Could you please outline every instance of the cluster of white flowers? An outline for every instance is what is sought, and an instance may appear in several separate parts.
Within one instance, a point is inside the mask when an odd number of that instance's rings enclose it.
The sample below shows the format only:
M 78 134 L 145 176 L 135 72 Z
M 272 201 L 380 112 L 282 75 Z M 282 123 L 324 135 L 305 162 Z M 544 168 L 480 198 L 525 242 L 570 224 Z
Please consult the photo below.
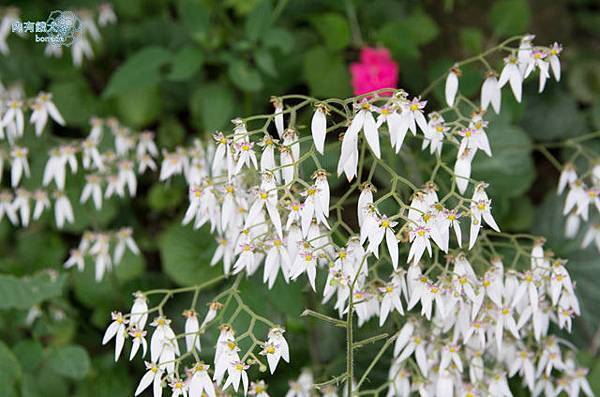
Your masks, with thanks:
M 566 237 L 571 239 L 576 237 L 580 229 L 582 223 L 587 224 L 587 229 L 582 241 L 582 248 L 586 248 L 593 243 L 600 252 L 600 157 L 596 157 L 590 170 L 579 176 L 575 164 L 571 162 L 565 164 L 560 175 L 558 187 L 558 195 L 562 194 L 567 190 L 563 211 L 563 215 L 567 216 L 565 230 Z M 590 214 L 590 206 L 593 210 Z
M 424 395 L 452 395 L 452 389 L 459 395 L 470 393 L 478 395 L 511 396 L 506 379 L 518 374 L 527 388 L 535 395 L 555 396 L 564 391 L 571 395 L 578 395 L 580 389 L 591 396 L 590 388 L 585 377 L 587 370 L 575 366 L 569 344 L 565 344 L 567 354 L 560 347 L 563 341 L 548 333 L 550 324 L 554 323 L 570 332 L 572 317 L 580 313 L 579 305 L 574 293 L 574 288 L 563 261 L 545 256 L 541 240 L 533 243 L 530 268 L 525 271 L 506 270 L 500 258 L 492 258 L 492 266 L 479 278 L 465 256 L 450 258 L 452 271 L 434 281 L 422 274 L 419 266 L 412 265 L 406 273 L 406 281 L 401 278 L 388 288 L 398 302 L 404 297 L 409 309 L 421 301 L 421 315 L 428 319 L 434 303 L 435 311 L 431 324 L 416 316 L 409 318 L 397 335 L 394 352 L 394 359 L 389 373 L 390 385 L 388 396 L 409 396 L 413 390 Z
M 11 185 L 15 192 L 5 190 L 0 193 L 0 220 L 5 214 L 14 225 L 28 226 L 30 219 L 36 220 L 40 218 L 44 211 L 52 207 L 51 199 L 54 199 L 54 212 L 56 224 L 59 229 L 67 223 L 75 222 L 72 205 L 65 191 L 68 171 L 74 175 L 82 168 L 86 174 L 85 178 L 86 182 L 80 196 L 81 204 L 91 200 L 97 210 L 101 210 L 103 199 L 114 197 L 135 196 L 137 188 L 137 177 L 149 170 L 156 170 L 155 158 L 159 155 L 154 139 L 154 133 L 147 131 L 136 134 L 129 129 L 120 125 L 115 118 L 106 119 L 91 118 L 92 129 L 87 139 L 64 142 L 48 151 L 48 158 L 43 172 L 42 187 L 33 191 L 18 187 L 24 176 L 29 178 L 30 174 L 27 146 L 19 146 L 19 139 L 24 135 L 22 100 L 10 99 L 2 113 L 2 126 L 6 132 L 0 138 L 6 138 L 10 148 Z M 36 136 L 40 135 L 46 123 L 48 115 L 58 123 L 64 126 L 64 121 L 51 99 L 51 94 L 41 93 L 32 101 L 31 123 L 35 125 Z M 105 125 L 112 134 L 114 148 L 99 152 Z M 2 168 L 4 154 L 0 152 L 0 168 Z M 33 213 L 31 217 L 31 202 L 33 201 Z
M 97 25 L 103 27 L 109 24 L 115 24 L 118 20 L 110 3 L 101 3 L 96 11 L 85 9 L 81 9 L 74 11 L 81 24 L 82 33 L 77 35 L 70 47 L 74 66 L 81 66 L 84 59 L 92 59 L 94 55 L 92 46 L 92 42 L 98 42 L 102 39 Z M 21 25 L 20 10 L 15 7 L 8 7 L 1 10 L 0 27 L 0 53 L 7 56 L 10 52 L 7 40 L 15 24 Z M 47 57 L 62 57 L 64 46 L 58 43 L 54 43 L 49 41 L 46 45 L 44 53 Z M 23 28 L 15 33 L 22 37 L 27 37 L 27 33 L 23 32 Z M 95 19 L 97 13 L 97 24 Z
M 146 325 L 148 314 L 158 310 L 159 314 L 150 325 L 155 328 L 150 339 L 150 360 L 145 362 L 147 370 L 139 383 L 134 395 L 139 395 L 151 385 L 154 397 L 159 397 L 167 385 L 171 388 L 173 396 L 202 396 L 215 397 L 230 388 L 248 394 L 263 397 L 268 397 L 265 382 L 259 381 L 250 383 L 247 371 L 252 364 L 259 363 L 262 369 L 263 365 L 253 351 L 259 344 L 262 350 L 258 353 L 266 358 L 270 372 L 274 373 L 281 359 L 290 362 L 288 343 L 283 335 L 283 329 L 256 315 L 250 309 L 244 308 L 254 319 L 270 327 L 266 340 L 260 343 L 252 332 L 252 326 L 237 339 L 233 327 L 227 324 L 219 324 L 219 333 L 215 347 L 213 373 L 212 377 L 208 372 L 210 365 L 199 359 L 202 352 L 200 337 L 220 319 L 219 312 L 224 312 L 224 305 L 217 301 L 211 302 L 208 310 L 201 323 L 194 308 L 182 312 L 185 320 L 183 333 L 177 335 L 171 326 L 171 320 L 162 315 L 162 306 L 149 309 L 147 295 L 137 291 L 130 313 L 125 315 L 118 312 L 111 313 L 113 321 L 106 330 L 103 340 L 103 345 L 115 338 L 115 362 L 120 356 L 126 341 L 131 340 L 130 361 L 140 352 L 141 358 L 145 358 L 148 348 Z M 242 356 L 239 342 L 252 335 L 253 345 Z M 185 376 L 180 375 L 180 367 L 186 357 L 194 357 L 193 365 L 185 370 Z M 183 355 L 180 344 L 186 348 Z M 230 290 L 232 294 L 238 293 Z
M 85 266 L 85 261 L 88 256 L 95 264 L 95 277 L 96 281 L 100 281 L 103 277 L 105 272 L 121 262 L 126 249 L 139 256 L 140 251 L 132 236 L 132 228 L 128 227 L 124 227 L 116 231 L 108 232 L 97 232 L 87 231 L 83 233 L 81 240 L 77 248 L 71 250 L 68 258 L 64 264 L 65 268 L 70 268 L 76 266 L 79 271 L 83 271 Z M 111 243 L 114 243 L 114 250 L 111 257 Z
M 64 125 L 64 119 L 52 101 L 52 95 L 41 91 L 35 98 L 24 98 L 24 92 L 20 86 L 16 86 L 6 89 L 0 83 L 0 182 L 5 163 L 8 162 L 10 166 L 10 189 L 5 189 L 0 192 L 0 221 L 5 215 L 13 225 L 27 227 L 32 219 L 36 220 L 40 218 L 43 212 L 51 206 L 48 193 L 42 190 L 30 191 L 21 186 L 25 179 L 29 178 L 31 173 L 28 156 L 30 151 L 22 142 L 25 133 L 26 110 L 31 109 L 29 120 L 35 131 L 35 135 L 39 137 L 42 133 L 47 123 L 49 117 L 60 125 Z M 57 224 L 62 225 L 65 220 L 72 220 L 73 216 L 71 206 L 62 189 L 54 193 L 56 220 Z M 31 203 L 32 198 L 34 202 L 32 212 Z

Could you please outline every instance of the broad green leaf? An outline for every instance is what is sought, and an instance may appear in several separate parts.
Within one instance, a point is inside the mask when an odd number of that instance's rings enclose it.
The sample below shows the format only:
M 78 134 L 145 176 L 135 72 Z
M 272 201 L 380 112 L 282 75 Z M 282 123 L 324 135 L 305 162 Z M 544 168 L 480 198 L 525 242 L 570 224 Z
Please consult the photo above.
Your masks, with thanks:
M 53 349 L 48 356 L 48 364 L 51 369 L 58 374 L 67 378 L 77 380 L 83 379 L 89 371 L 91 366 L 89 356 L 86 350 L 80 346 L 76 345 L 72 345 L 59 348 Z
M 187 46 L 181 49 L 174 55 L 171 64 L 171 68 L 170 72 L 167 76 L 169 80 L 178 81 L 188 80 L 201 68 L 203 61 L 203 57 L 202 52 L 197 48 Z
M 144 88 L 156 86 L 160 80 L 160 67 L 168 62 L 171 58 L 171 53 L 167 50 L 163 48 L 150 46 L 140 50 L 128 58 L 112 75 L 103 93 L 103 97 L 108 97 L 120 95 L 128 95 L 134 90 L 138 92 Z
M 261 48 L 254 53 L 254 59 L 259 69 L 264 73 L 272 77 L 276 77 L 278 73 L 275 66 L 275 62 L 270 52 L 267 49 Z
M 584 115 L 579 109 L 579 105 L 573 97 L 568 95 L 564 90 L 556 88 L 549 90 L 542 95 L 534 94 L 530 95 L 527 100 L 525 114 L 522 120 L 521 124 L 529 134 L 537 140 L 546 142 L 554 140 L 565 139 L 576 136 L 587 131 L 586 121 Z
M 207 225 L 195 231 L 191 226 L 182 226 L 178 218 L 168 229 L 163 232 L 159 239 L 159 246 L 163 271 L 176 283 L 180 285 L 194 285 L 214 278 L 222 274 L 222 264 L 220 263 L 212 267 L 209 264 L 217 246 L 214 236 L 210 232 Z
M 346 48 L 350 44 L 351 38 L 351 31 L 346 17 L 336 13 L 323 13 L 310 18 L 310 21 L 319 34 L 321 35 L 326 47 L 332 50 L 338 50 Z
M 61 295 L 66 279 L 66 275 L 61 275 L 57 277 L 51 276 L 47 274 L 37 274 L 37 275 L 19 278 L 9 275 L 0 275 L 0 309 L 17 309 L 28 310 L 33 306 L 41 303 L 44 301 Z
M 519 127 L 506 124 L 500 121 L 496 122 L 491 121 L 487 132 L 493 156 L 489 157 L 479 150 L 473 162 L 473 179 L 487 181 L 490 185 L 488 190 L 492 196 L 516 197 L 527 191 L 533 182 L 535 175 L 534 165 L 531 155 L 532 147 L 530 139 L 524 131 Z
M 263 0 L 247 15 L 245 22 L 245 37 L 251 41 L 256 41 L 264 36 L 265 32 L 270 28 L 272 15 L 272 7 L 271 0 Z
M 472 27 L 465 27 L 459 30 L 459 36 L 462 47 L 466 48 L 471 54 L 477 54 L 483 52 L 484 35 L 481 29 L 476 28 Z
M 262 39 L 264 45 L 269 48 L 274 48 L 279 50 L 283 54 L 289 54 L 293 50 L 294 46 L 294 36 L 289 31 L 278 27 L 274 27 L 267 31 L 265 35 Z
M 211 11 L 205 0 L 183 0 L 178 3 L 178 12 L 179 16 L 183 22 L 184 27 L 193 38 L 199 41 L 205 40 L 210 27 L 210 17 Z
M 133 127 L 141 128 L 155 121 L 161 115 L 162 99 L 158 86 L 145 85 L 138 88 L 132 89 L 125 94 L 117 96 L 117 103 L 119 111 L 120 120 L 126 125 Z
M 6 387 L 7 386 L 12 386 L 16 381 L 20 379 L 22 375 L 21 368 L 17 359 L 14 354 L 8 346 L 2 341 L 0 341 L 0 383 L 7 383 Z
M 255 92 L 261 90 L 263 86 L 262 78 L 255 68 L 253 68 L 250 64 L 243 60 L 234 58 L 229 62 L 228 69 L 228 74 L 232 82 L 239 88 L 244 91 L 251 92 Z
M 315 47 L 307 52 L 304 57 L 304 76 L 308 84 L 311 95 L 322 98 L 333 97 L 345 97 L 350 95 L 350 77 L 346 63 L 340 54 L 335 52 L 330 51 L 323 47 Z
M 233 116 L 235 102 L 233 92 L 227 85 L 215 83 L 210 83 L 199 88 L 194 92 L 190 99 L 190 109 L 193 121 L 196 128 L 209 131 L 221 129 L 226 127 Z
M 592 103 L 600 94 L 600 61 L 593 59 L 574 63 L 571 69 L 567 75 L 567 85 L 577 99 L 585 103 Z
M 64 81 L 57 81 L 50 86 L 49 90 L 53 95 L 53 100 L 68 126 L 76 126 L 88 129 L 90 117 L 98 113 L 100 111 L 98 102 L 91 89 L 88 82 L 83 79 L 79 76 L 75 75 Z
M 20 341 L 13 347 L 13 351 L 24 371 L 29 372 L 34 372 L 43 360 L 44 354 L 44 349 L 40 341 L 26 339 Z
M 521 34 L 527 31 L 530 22 L 531 14 L 527 0 L 496 0 L 489 11 L 489 20 L 495 34 L 502 37 L 518 34 Z
M 185 195 L 183 187 L 167 186 L 163 184 L 156 184 L 152 186 L 148 195 L 148 203 L 151 209 L 157 212 L 176 209 L 180 207 Z

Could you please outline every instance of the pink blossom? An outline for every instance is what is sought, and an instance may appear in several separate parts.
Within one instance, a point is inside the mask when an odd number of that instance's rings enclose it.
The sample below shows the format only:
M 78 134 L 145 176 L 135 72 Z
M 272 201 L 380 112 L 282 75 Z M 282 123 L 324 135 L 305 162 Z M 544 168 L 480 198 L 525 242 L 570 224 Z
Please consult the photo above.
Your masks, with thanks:
M 384 48 L 377 48 L 365 47 L 361 49 L 360 62 L 350 64 L 350 71 L 352 75 L 352 83 L 355 95 L 359 95 L 384 88 L 396 88 L 398 79 L 398 65 L 391 57 L 388 49 Z

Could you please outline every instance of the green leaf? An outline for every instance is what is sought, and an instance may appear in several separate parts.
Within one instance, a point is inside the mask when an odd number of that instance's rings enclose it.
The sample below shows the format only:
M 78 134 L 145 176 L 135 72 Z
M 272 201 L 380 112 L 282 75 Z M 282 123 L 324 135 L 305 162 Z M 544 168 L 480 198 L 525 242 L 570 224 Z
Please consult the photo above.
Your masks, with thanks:
M 393 20 L 383 24 L 377 33 L 376 37 L 385 47 L 389 48 L 396 57 L 411 59 L 417 59 L 420 54 L 419 47 L 430 42 L 438 36 L 439 32 L 439 28 L 433 19 L 422 11 L 418 11 L 399 21 Z
M 22 368 L 27 372 L 34 372 L 43 360 L 44 352 L 43 347 L 39 341 L 35 340 L 31 340 L 25 339 L 17 343 L 13 348 L 14 354 L 18 359 Z
M 0 383 L 7 383 L 6 386 L 13 385 L 16 381 L 20 379 L 22 375 L 21 368 L 17 359 L 14 354 L 10 349 L 4 342 L 0 340 Z
M 154 184 L 150 190 L 148 197 L 148 203 L 151 209 L 158 212 L 175 209 L 179 208 L 185 196 L 183 189 L 171 186 L 167 186 L 163 184 Z
M 492 6 L 489 13 L 489 20 L 495 34 L 502 37 L 523 33 L 527 31 L 530 23 L 531 14 L 527 0 L 496 0 Z
M 68 81 L 58 81 L 52 84 L 49 89 L 53 96 L 53 100 L 68 126 L 76 126 L 84 128 L 89 128 L 89 120 L 91 116 L 98 113 L 99 107 L 97 100 L 92 91 L 88 82 L 83 79 L 79 76 L 75 75 L 70 77 Z
M 294 35 L 287 30 L 278 27 L 274 27 L 267 31 L 262 41 L 265 47 L 277 49 L 283 54 L 290 54 L 294 47 Z
M 182 226 L 177 219 L 159 238 L 159 247 L 163 271 L 176 283 L 180 285 L 193 285 L 219 276 L 222 272 L 222 264 L 218 264 L 213 267 L 209 265 L 212 257 L 217 247 L 216 241 L 209 231 L 208 227 L 205 226 L 198 230 L 194 230 L 191 226 Z
M 249 64 L 243 60 L 234 58 L 229 62 L 228 69 L 228 74 L 233 83 L 239 88 L 244 91 L 251 92 L 255 92 L 261 90 L 263 87 L 262 79 L 259 73 Z
M 310 92 L 312 96 L 325 98 L 330 97 L 345 97 L 350 95 L 350 77 L 346 63 L 340 54 L 330 51 L 323 47 L 315 47 L 306 53 L 304 59 L 304 75 L 309 87 Z
M 579 110 L 579 106 L 576 100 L 561 89 L 553 89 L 543 95 L 532 95 L 528 97 L 525 112 L 526 116 L 523 119 L 521 123 L 528 133 L 537 140 L 546 142 L 554 140 L 570 138 L 587 131 L 586 121 L 583 113 Z
M 48 359 L 48 364 L 51 369 L 58 374 L 67 378 L 75 380 L 79 380 L 84 378 L 90 370 L 90 359 L 86 350 L 80 346 L 76 345 L 72 345 L 54 349 L 50 353 Z
M 245 22 L 245 34 L 248 39 L 252 41 L 256 41 L 260 38 L 262 38 L 271 25 L 272 13 L 272 7 L 271 0 L 262 0 L 248 15 Z
M 167 50 L 160 47 L 150 46 L 140 50 L 126 60 L 112 75 L 103 93 L 103 97 L 108 97 L 120 95 L 127 95 L 133 90 L 139 91 L 144 88 L 156 86 L 160 80 L 160 67 L 170 61 L 171 53 Z
M 196 48 L 187 46 L 181 49 L 175 54 L 172 60 L 170 73 L 167 76 L 169 80 L 176 81 L 181 81 L 190 79 L 201 67 L 203 62 L 203 56 L 200 50 Z
M 316 30 L 322 37 L 327 48 L 334 50 L 338 50 L 346 48 L 351 43 L 351 31 L 346 17 L 336 13 L 325 13 L 312 17 L 310 20 Z
M 578 100 L 587 103 L 593 102 L 600 94 L 600 61 L 596 60 L 586 60 L 586 61 L 574 63 L 567 76 L 567 83 L 569 88 Z
M 484 36 L 482 30 L 477 28 L 471 27 L 465 27 L 459 30 L 459 36 L 462 47 L 466 48 L 471 54 L 477 54 L 482 52 L 483 48 Z
M 8 309 L 12 308 L 17 309 L 28 310 L 33 306 L 41 303 L 46 300 L 62 295 L 62 290 L 66 280 L 66 275 L 62 275 L 55 277 L 45 274 L 39 274 L 29 277 L 18 278 L 11 275 L 0 275 L 0 309 Z
M 234 96 L 231 89 L 228 86 L 216 83 L 211 83 L 197 89 L 192 95 L 190 99 L 190 109 L 194 124 L 197 128 L 212 131 L 224 128 L 228 125 L 230 120 L 233 116 L 234 106 Z
M 491 147 L 493 156 L 489 157 L 482 152 L 477 153 L 473 162 L 473 178 L 485 181 L 490 183 L 489 191 L 492 196 L 516 197 L 527 191 L 533 182 L 535 175 L 534 165 L 531 155 L 532 146 L 529 137 L 520 127 L 509 125 L 499 120 L 497 122 L 491 121 L 487 132 Z
M 210 10 L 206 4 L 206 2 L 201 0 L 183 0 L 178 3 L 178 12 L 179 16 L 183 22 L 184 27 L 193 38 L 199 41 L 202 41 L 206 39 L 210 26 Z
M 272 77 L 276 77 L 278 73 L 276 69 L 275 64 L 273 57 L 269 51 L 263 48 L 259 48 L 254 54 L 254 59 L 259 69 L 266 74 Z
M 127 93 L 117 96 L 117 104 L 119 111 L 120 120 L 126 125 L 134 127 L 141 128 L 155 121 L 160 116 L 162 105 L 162 98 L 158 86 L 154 85 L 142 85 L 139 87 L 130 89 Z

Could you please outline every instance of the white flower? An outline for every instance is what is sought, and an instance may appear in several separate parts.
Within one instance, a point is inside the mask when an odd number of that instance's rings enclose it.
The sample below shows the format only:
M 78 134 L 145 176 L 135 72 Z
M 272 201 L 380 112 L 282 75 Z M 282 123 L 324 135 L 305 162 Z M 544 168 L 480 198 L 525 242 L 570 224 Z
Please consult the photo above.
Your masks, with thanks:
M 499 309 L 498 314 L 495 318 L 496 323 L 495 328 L 495 334 L 498 351 L 502 351 L 503 341 L 503 336 L 504 328 L 511 332 L 513 336 L 517 339 L 519 339 L 519 332 L 515 321 L 512 315 L 512 310 L 509 306 L 505 306 Z
M 89 59 L 93 59 L 93 51 L 90 43 L 85 36 L 80 36 L 76 41 L 75 39 L 71 47 L 73 62 L 73 64 L 77 67 L 81 66 L 82 63 L 85 58 Z
M 402 362 L 412 355 L 414 353 L 417 364 L 420 370 L 424 376 L 427 376 L 429 369 L 429 365 L 423 339 L 419 336 L 414 336 L 410 341 L 404 348 L 398 357 L 397 362 Z
M 499 232 L 500 230 L 491 213 L 491 200 L 482 197 L 481 199 L 475 200 L 471 203 L 471 220 L 470 235 L 469 250 L 473 247 L 476 241 L 482 225 L 482 220 L 495 231 Z
M 171 374 L 175 372 L 175 357 L 180 355 L 179 348 L 175 334 L 170 326 L 170 320 L 161 316 L 154 319 L 154 321 L 150 324 L 156 328 L 151 337 L 150 345 L 151 361 L 153 362 L 157 362 L 160 368 Z
M 84 256 L 81 250 L 77 249 L 71 249 L 69 257 L 66 262 L 65 260 L 64 266 L 65 268 L 69 268 L 74 266 L 78 266 L 77 267 L 79 271 L 83 271 L 85 266 L 85 261 Z
M 293 381 L 289 382 L 290 390 L 286 393 L 285 397 L 311 397 L 311 395 L 313 384 L 313 376 L 309 369 L 304 369 L 299 377 L 297 381 Z
M 323 104 L 319 104 L 314 107 L 316 108 L 312 118 L 311 125 L 311 132 L 316 149 L 320 154 L 324 154 L 324 147 L 325 139 L 326 135 L 327 125 L 326 115 L 329 114 L 328 108 Z
M 582 248 L 586 248 L 593 242 L 594 242 L 598 251 L 600 251 L 600 223 L 596 224 L 591 224 L 587 231 L 582 242 Z
M 2 191 L 0 194 L 0 221 L 3 217 L 5 213 L 12 224 L 16 226 L 19 223 L 17 214 L 13 204 L 13 194 L 8 191 Z
M 421 101 L 419 97 L 415 97 L 410 101 L 402 105 L 400 131 L 404 132 L 410 129 L 413 135 L 417 133 L 416 126 L 418 125 L 424 134 L 428 129 L 426 117 L 423 114 L 423 110 L 427 103 L 427 101 Z
M 202 362 L 198 362 L 192 369 L 192 374 L 191 379 L 188 386 L 190 397 L 207 395 L 205 396 L 209 397 L 216 397 L 216 394 L 214 385 L 208 374 L 209 365 L 207 365 Z
M 400 287 L 394 283 L 391 283 L 380 289 L 379 290 L 383 295 L 382 301 L 380 306 L 379 321 L 379 327 L 383 326 L 390 312 L 394 309 L 403 315 L 404 313 L 400 297 L 401 293 Z
M 197 313 L 193 310 L 187 310 L 183 312 L 183 316 L 186 317 L 185 326 L 185 336 L 186 348 L 188 352 L 195 350 L 198 352 L 201 352 L 200 337 L 199 333 L 200 329 Z
M 29 164 L 27 158 L 28 152 L 28 148 L 25 147 L 13 146 L 11 153 L 11 186 L 14 188 L 18 186 L 24 173 L 26 177 L 30 177 L 30 171 Z
M 411 245 L 408 256 L 408 262 L 410 263 L 412 259 L 414 264 L 418 264 L 422 256 L 426 249 L 431 257 L 432 251 L 431 244 L 429 240 L 430 236 L 430 229 L 422 225 L 419 225 L 415 227 L 411 227 L 409 234 Z
M 102 27 L 111 24 L 116 24 L 117 18 L 112 7 L 111 3 L 103 3 L 99 5 L 98 21 L 98 25 Z
M 268 283 L 268 287 L 270 290 L 273 286 L 277 277 L 280 267 L 285 280 L 288 281 L 291 270 L 291 266 L 289 254 L 282 240 L 276 237 L 271 243 L 270 247 L 267 252 L 265 260 L 264 269 L 263 282 Z
M 140 345 L 142 346 L 142 353 L 141 358 L 145 357 L 147 350 L 147 342 L 145 338 L 146 334 L 146 331 L 137 329 L 135 326 L 129 331 L 129 334 L 133 339 L 132 349 L 131 350 L 129 360 L 131 361 L 136 354 L 139 349 Z
M 459 152 L 454 168 L 455 180 L 456 185 L 460 193 L 464 194 L 468 186 L 471 173 L 471 163 L 473 159 L 476 151 L 469 148 L 465 148 L 462 152 Z
M 280 138 L 283 138 L 284 128 L 283 103 L 279 98 L 273 97 L 272 96 L 271 101 L 274 107 L 274 121 L 277 133 Z
M 549 62 L 556 81 L 559 81 L 561 76 L 561 67 L 560 63 L 559 56 L 563 49 L 561 45 L 555 42 L 549 49 L 549 58 L 548 62 Z
M 56 224 L 59 229 L 62 229 L 65 223 L 65 221 L 69 223 L 74 223 L 74 215 L 72 207 L 70 202 L 68 198 L 63 191 L 55 191 L 55 204 L 54 208 L 55 218 Z
M 446 102 L 451 108 L 454 104 L 454 102 L 458 89 L 459 83 L 459 79 L 458 79 L 461 74 L 460 70 L 455 66 L 450 71 L 446 79 L 445 86 L 445 96 Z
M 85 203 L 91 197 L 93 200 L 94 205 L 97 210 L 100 210 L 102 206 L 102 190 L 100 185 L 101 179 L 99 176 L 91 174 L 85 176 L 86 182 L 82 191 L 80 199 L 80 203 Z
M 500 111 L 501 105 L 501 88 L 502 88 L 499 84 L 497 77 L 495 73 L 491 73 L 485 80 L 482 86 L 481 91 L 481 106 L 483 110 L 487 110 L 490 104 L 491 104 L 497 115 Z
M 26 228 L 29 224 L 31 213 L 30 203 L 31 193 L 23 189 L 17 189 L 16 197 L 12 205 L 15 211 L 18 211 L 19 215 L 21 219 L 21 225 Z
M 134 395 L 136 396 L 140 395 L 143 391 L 147 389 L 150 384 L 153 384 L 153 397 L 162 397 L 162 386 L 161 384 L 163 372 L 154 362 L 145 362 L 145 364 L 147 371 L 141 379 L 136 390 Z
M 107 344 L 111 339 L 115 338 L 116 342 L 115 347 L 115 361 L 117 361 L 121 353 L 122 349 L 124 345 L 125 338 L 127 337 L 126 325 L 129 321 L 124 318 L 120 312 L 112 312 L 111 317 L 113 321 L 109 326 L 105 332 L 102 342 L 103 345 Z
M 244 395 L 246 395 L 248 390 L 248 376 L 246 371 L 249 367 L 249 366 L 240 361 L 236 361 L 229 366 L 227 370 L 228 372 L 228 378 L 223 386 L 223 390 L 226 390 L 229 386 L 233 386 L 233 388 L 237 393 L 241 379 L 244 391 Z
M 40 190 L 36 190 L 33 195 L 35 203 L 33 214 L 33 219 L 38 220 L 41 216 L 44 210 L 50 208 L 50 201 L 47 192 Z M 0 218 L 1 220 L 1 215 Z
M 133 294 L 135 298 L 130 313 L 130 324 L 138 329 L 143 330 L 145 327 L 148 316 L 148 305 L 146 296 L 139 291 Z
M 375 227 L 367 232 L 369 237 L 369 245 L 366 252 L 373 252 L 376 257 L 379 258 L 379 246 L 385 236 L 386 243 L 394 270 L 396 270 L 398 263 L 398 240 L 392 228 L 396 226 L 398 222 L 391 221 L 384 215 L 379 220 L 378 224 L 374 225 Z
M 517 102 L 521 102 L 522 92 L 522 75 L 518 65 L 520 61 L 514 55 L 510 55 L 504 59 L 505 65 L 500 75 L 498 84 L 501 89 L 507 82 L 509 82 L 514 95 Z
M 8 127 L 8 132 L 9 142 L 16 138 L 23 136 L 24 126 L 23 101 L 16 99 L 10 99 L 6 104 L 7 109 L 2 118 L 1 123 L 3 127 Z
M 172 392 L 172 397 L 187 397 L 188 395 L 188 387 L 187 383 L 182 380 L 178 378 L 173 378 L 169 383 L 170 388 L 171 386 Z
M 134 163 L 130 160 L 123 160 L 118 163 L 118 177 L 122 186 L 128 186 L 129 194 L 133 197 L 135 196 L 137 188 L 137 181 L 136 176 L 134 170 Z
M 562 194 L 562 193 L 567 186 L 569 186 L 576 181 L 578 177 L 576 171 L 575 166 L 571 163 L 566 163 L 563 167 L 559 178 L 558 189 L 558 194 Z
M 126 246 L 134 255 L 139 255 L 140 251 L 132 236 L 132 227 L 125 227 L 118 230 L 116 234 L 117 239 L 117 243 L 115 249 L 114 256 L 114 260 L 115 264 L 120 263 L 125 251 Z

